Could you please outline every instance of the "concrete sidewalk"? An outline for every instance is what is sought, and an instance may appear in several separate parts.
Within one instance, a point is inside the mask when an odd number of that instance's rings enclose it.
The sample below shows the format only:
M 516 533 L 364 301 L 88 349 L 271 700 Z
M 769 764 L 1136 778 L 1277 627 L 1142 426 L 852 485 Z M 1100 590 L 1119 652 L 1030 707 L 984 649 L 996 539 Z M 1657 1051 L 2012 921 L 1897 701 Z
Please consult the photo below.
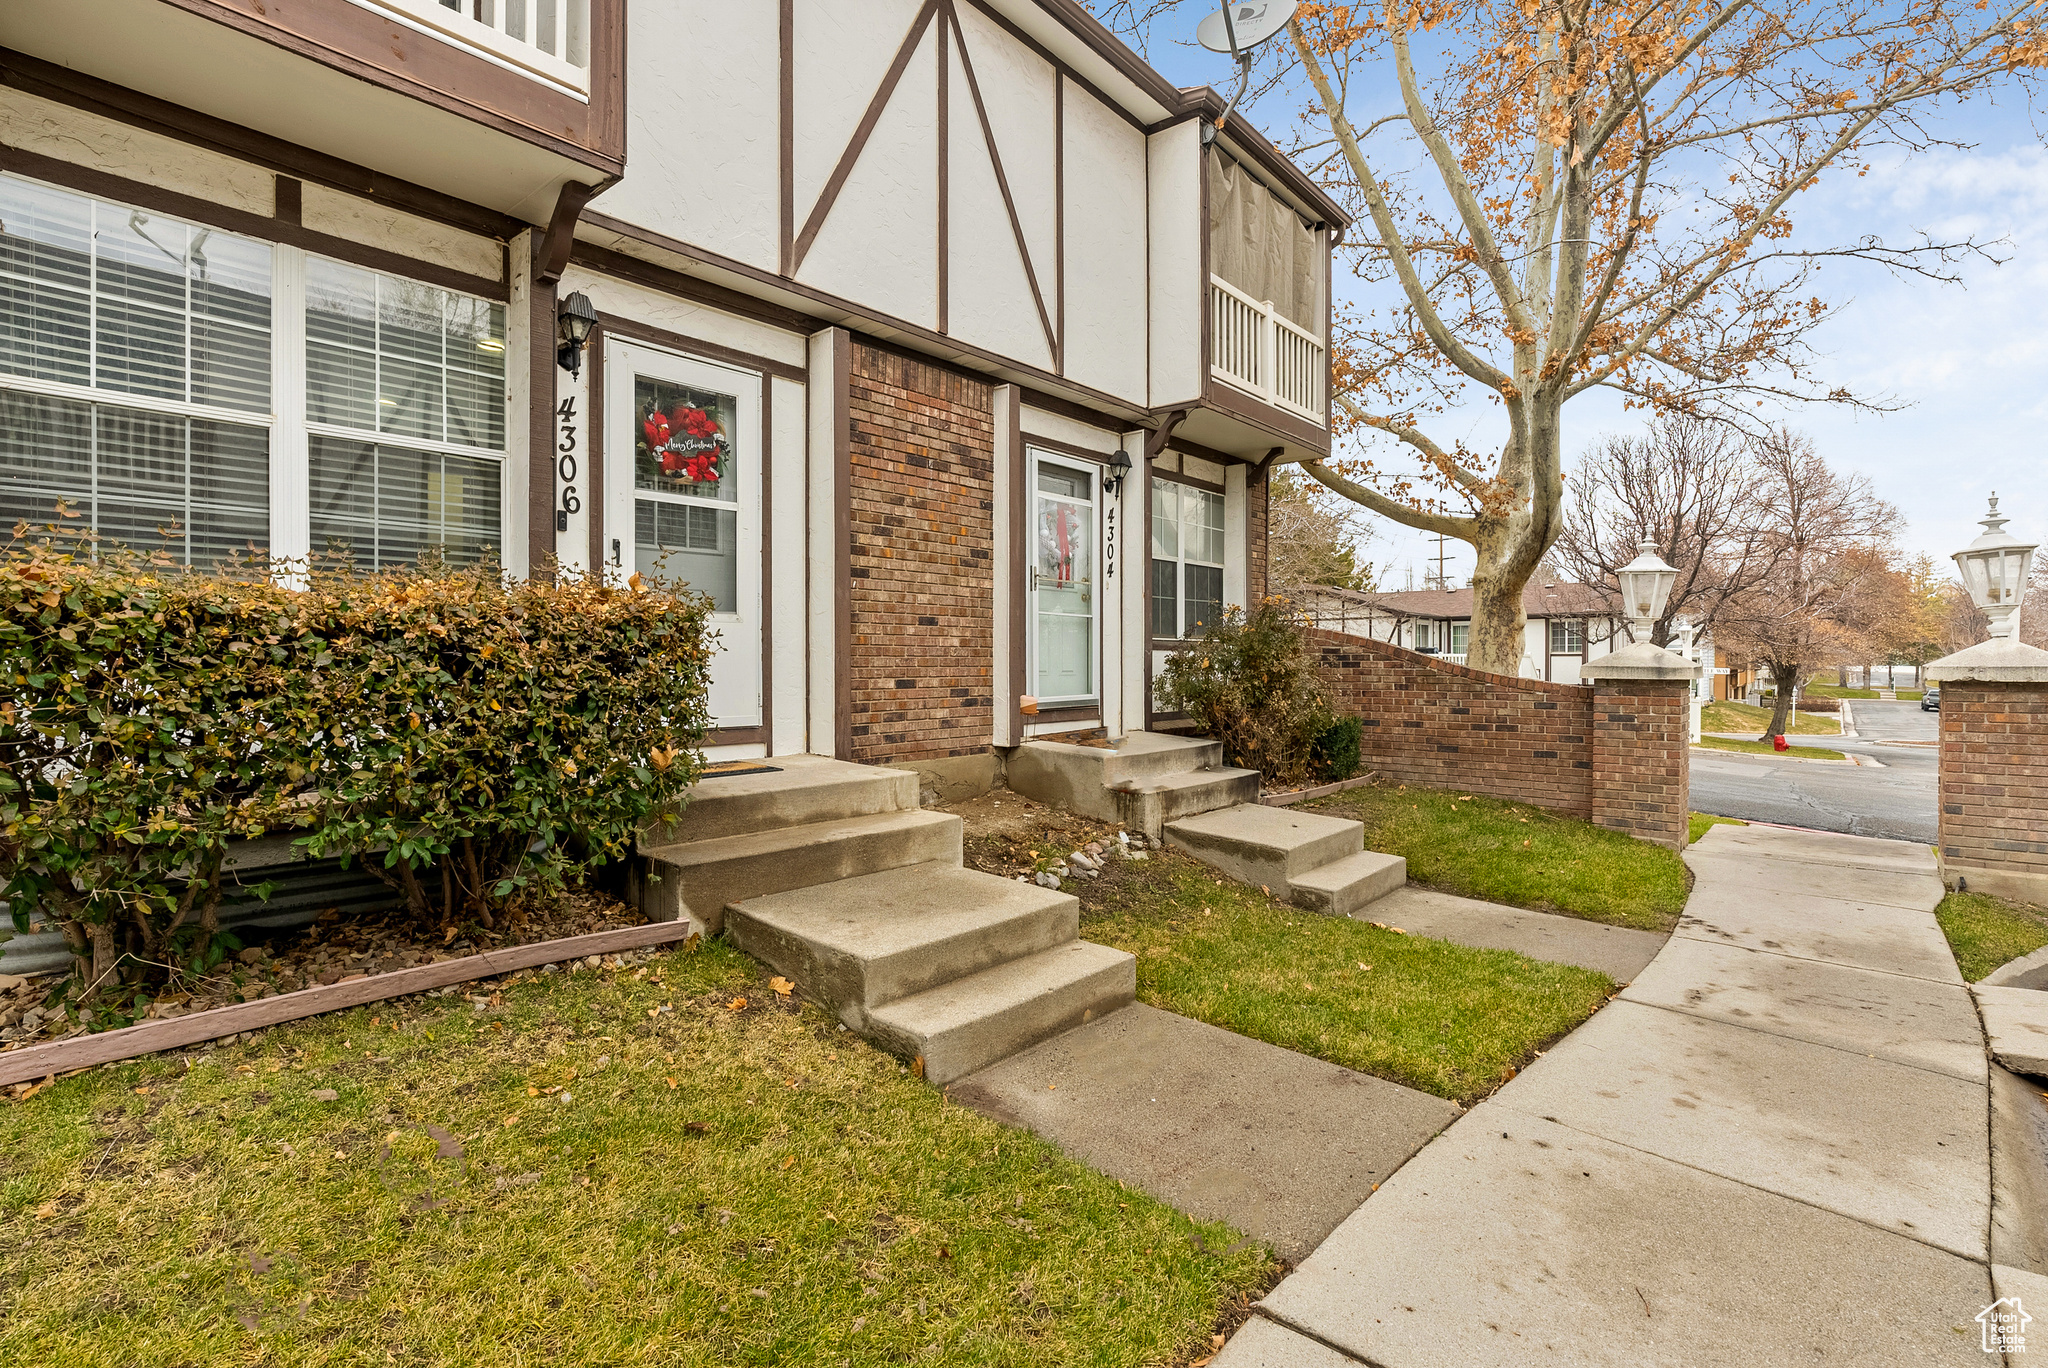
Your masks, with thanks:
M 1679 931 L 1617 1001 L 1424 1148 L 1269 1295 L 1213 1368 L 1556 1364 L 1697 1365 L 1986 1363 L 1978 1317 L 1998 1295 L 2043 1287 L 2034 1276 L 1998 1267 L 1993 1291 L 1989 1072 L 1976 1013 L 1931 911 L 1943 893 L 1924 845 L 1719 825 L 1686 854 L 1697 880 Z

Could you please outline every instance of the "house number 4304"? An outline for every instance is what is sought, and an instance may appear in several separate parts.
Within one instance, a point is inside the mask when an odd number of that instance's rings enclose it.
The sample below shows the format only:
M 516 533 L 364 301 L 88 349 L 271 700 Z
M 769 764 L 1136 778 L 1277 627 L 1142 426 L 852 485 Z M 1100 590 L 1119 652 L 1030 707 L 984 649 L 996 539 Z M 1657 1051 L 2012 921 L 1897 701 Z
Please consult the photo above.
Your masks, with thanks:
M 557 468 L 560 495 L 556 518 L 556 531 L 567 532 L 569 515 L 581 512 L 582 505 L 576 483 L 579 477 L 577 451 L 576 398 L 572 395 L 561 400 L 557 410 L 559 425 L 559 438 L 557 446 Z

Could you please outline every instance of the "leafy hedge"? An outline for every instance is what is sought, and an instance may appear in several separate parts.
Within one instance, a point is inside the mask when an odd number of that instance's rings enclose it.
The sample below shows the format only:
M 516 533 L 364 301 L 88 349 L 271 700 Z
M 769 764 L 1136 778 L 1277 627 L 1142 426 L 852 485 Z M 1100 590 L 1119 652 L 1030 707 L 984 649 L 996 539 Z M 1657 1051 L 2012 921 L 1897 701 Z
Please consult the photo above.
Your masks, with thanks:
M 1214 625 L 1167 660 L 1155 688 L 1164 709 L 1186 713 L 1204 732 L 1223 743 L 1227 761 L 1283 783 L 1350 776 L 1358 766 L 1358 729 L 1355 721 L 1347 728 L 1333 713 L 1317 656 L 1305 636 L 1303 625 L 1280 598 L 1268 598 L 1248 611 L 1227 607 Z
M 86 991 L 133 990 L 163 968 L 209 968 L 224 950 L 216 922 L 223 856 L 231 839 L 288 831 L 309 855 L 358 858 L 402 894 L 420 919 L 489 924 L 521 888 L 559 885 L 593 863 L 626 853 L 644 822 L 674 807 L 700 770 L 709 662 L 705 600 L 639 582 L 624 590 L 572 577 L 559 584 L 508 582 L 490 567 L 358 573 L 345 565 L 194 572 L 140 556 L 15 545 L 0 557 L 0 886 L 18 930 L 43 919 L 64 929 Z

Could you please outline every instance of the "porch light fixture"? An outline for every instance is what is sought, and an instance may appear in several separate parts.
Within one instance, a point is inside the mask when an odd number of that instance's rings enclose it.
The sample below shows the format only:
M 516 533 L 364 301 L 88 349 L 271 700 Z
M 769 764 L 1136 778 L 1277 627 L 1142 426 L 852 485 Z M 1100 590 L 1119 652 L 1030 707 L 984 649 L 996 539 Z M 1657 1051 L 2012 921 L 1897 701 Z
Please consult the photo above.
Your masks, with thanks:
M 570 371 L 572 376 L 580 376 L 581 359 L 585 346 L 597 320 L 596 310 L 586 295 L 577 290 L 559 302 L 557 316 L 558 366 Z
M 1973 602 L 1988 617 L 1990 635 L 1994 640 L 2013 636 L 2017 628 L 2017 614 L 2027 583 L 2036 544 L 2026 543 L 2004 530 L 2007 519 L 1999 514 L 1996 493 L 1990 496 L 1987 517 L 1980 522 L 1986 531 L 1953 557 Z
M 1104 491 L 1113 495 L 1120 492 L 1122 484 L 1132 467 L 1132 462 L 1127 452 L 1120 448 L 1109 458 L 1103 483 Z
M 1646 540 L 1639 542 L 1639 556 L 1617 572 L 1625 608 L 1631 619 L 1634 635 L 1640 640 L 1649 641 L 1655 622 L 1661 617 L 1678 572 L 1657 554 L 1654 541 Z

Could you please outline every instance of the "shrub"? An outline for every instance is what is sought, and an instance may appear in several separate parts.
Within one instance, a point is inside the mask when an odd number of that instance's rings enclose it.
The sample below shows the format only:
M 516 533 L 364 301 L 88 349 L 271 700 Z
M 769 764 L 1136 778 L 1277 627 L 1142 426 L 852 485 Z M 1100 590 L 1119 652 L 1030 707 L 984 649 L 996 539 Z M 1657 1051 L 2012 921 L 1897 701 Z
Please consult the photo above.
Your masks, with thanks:
M 424 918 L 491 920 L 520 888 L 557 885 L 593 862 L 625 852 L 643 821 L 676 801 L 701 768 L 695 749 L 706 727 L 706 602 L 647 585 L 619 591 L 588 581 L 508 584 L 491 568 L 363 574 L 344 566 L 280 567 L 256 563 L 201 573 L 135 554 L 84 547 L 75 554 L 47 545 L 10 547 L 0 559 L 0 888 L 19 930 L 44 919 L 64 930 L 86 994 L 114 989 L 132 1004 L 158 969 L 209 969 L 234 942 L 216 928 L 223 856 L 231 839 L 292 830 L 308 854 L 361 858 Z
M 1358 717 L 1340 717 L 1330 724 L 1317 736 L 1312 747 L 1311 763 L 1316 777 L 1327 782 L 1350 778 L 1359 770 L 1362 722 Z
M 1247 613 L 1232 606 L 1201 637 L 1178 650 L 1165 664 L 1156 686 L 1160 702 L 1167 710 L 1184 712 L 1223 746 L 1229 762 L 1282 782 L 1299 782 L 1311 773 L 1315 744 L 1333 720 L 1315 655 L 1301 627 L 1281 600 L 1269 598 Z

